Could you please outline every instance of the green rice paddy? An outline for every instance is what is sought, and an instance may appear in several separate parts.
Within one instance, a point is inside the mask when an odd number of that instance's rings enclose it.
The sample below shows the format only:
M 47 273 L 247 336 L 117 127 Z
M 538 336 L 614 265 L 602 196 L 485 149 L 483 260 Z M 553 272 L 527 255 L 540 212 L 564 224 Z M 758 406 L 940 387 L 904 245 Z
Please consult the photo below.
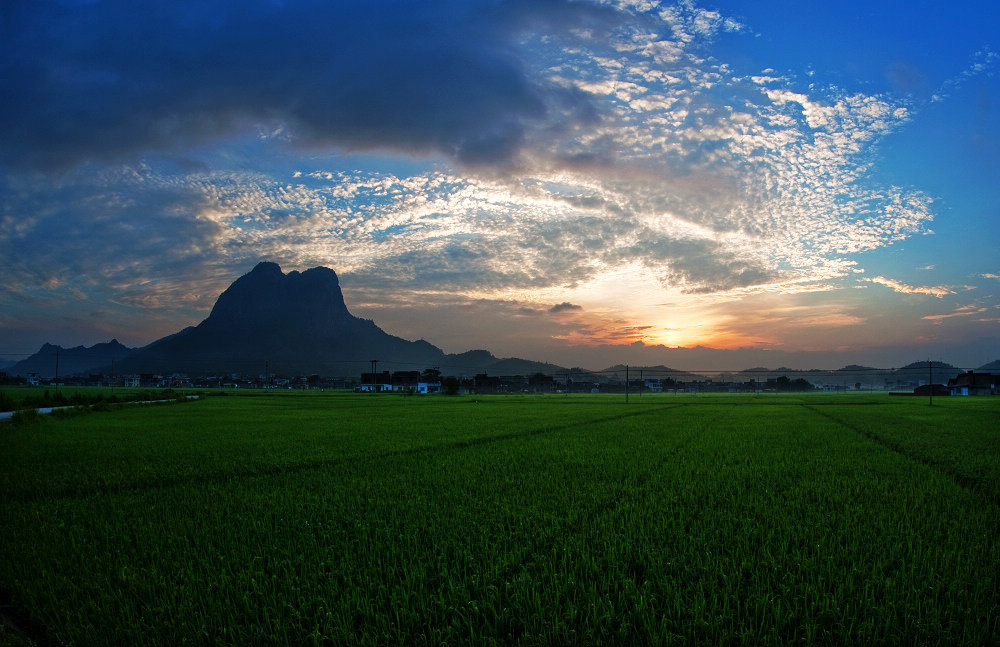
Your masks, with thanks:
M 374 395 L 260 393 L 118 409 L 0 427 L 0 609 L 11 622 L 0 642 L 79 645 L 648 644 L 984 645 L 1000 643 L 1000 398 L 896 398 L 878 395 L 698 396 L 646 394 L 627 403 L 619 396 L 401 397 Z

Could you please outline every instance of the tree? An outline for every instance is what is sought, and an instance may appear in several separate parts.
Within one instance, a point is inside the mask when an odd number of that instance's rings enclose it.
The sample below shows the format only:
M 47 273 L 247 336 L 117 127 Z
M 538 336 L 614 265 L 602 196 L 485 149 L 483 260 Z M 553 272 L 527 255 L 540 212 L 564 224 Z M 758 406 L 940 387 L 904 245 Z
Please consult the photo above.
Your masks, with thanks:
M 786 376 L 782 376 L 775 379 L 767 379 L 767 386 L 778 391 L 809 391 L 814 389 L 813 385 L 803 378 L 799 378 L 792 380 Z
M 798 378 L 793 380 L 791 384 L 791 390 L 796 391 L 809 391 L 815 388 L 811 383 L 806 380 L 802 378 Z
M 441 381 L 441 371 L 437 368 L 426 368 L 423 372 L 420 378 L 426 382 L 430 382 L 432 383 Z
M 450 376 L 443 380 L 443 390 L 446 395 L 458 395 L 461 385 L 460 381 L 456 377 Z

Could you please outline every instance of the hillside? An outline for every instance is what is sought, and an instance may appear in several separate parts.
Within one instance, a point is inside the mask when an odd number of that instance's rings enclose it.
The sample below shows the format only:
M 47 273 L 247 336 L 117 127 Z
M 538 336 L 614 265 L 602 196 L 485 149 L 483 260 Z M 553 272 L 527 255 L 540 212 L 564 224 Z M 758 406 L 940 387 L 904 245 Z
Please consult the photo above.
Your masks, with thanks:
M 79 346 L 71 348 L 64 348 L 60 346 L 46 343 L 33 355 L 8 367 L 5 371 L 11 375 L 24 377 L 31 373 L 38 374 L 41 378 L 48 379 L 57 376 L 65 376 L 77 374 L 84 374 L 106 365 L 109 373 L 113 364 L 117 364 L 136 350 L 124 346 L 115 339 L 108 342 L 96 344 L 90 347 Z

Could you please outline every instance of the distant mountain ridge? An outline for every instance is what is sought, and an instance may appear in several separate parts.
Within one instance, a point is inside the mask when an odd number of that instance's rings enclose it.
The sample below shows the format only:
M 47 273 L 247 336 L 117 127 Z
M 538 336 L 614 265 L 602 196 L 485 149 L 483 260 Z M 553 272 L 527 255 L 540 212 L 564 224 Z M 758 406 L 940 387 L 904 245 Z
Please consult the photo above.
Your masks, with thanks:
M 660 365 L 649 366 L 645 365 L 641 366 L 627 366 L 622 364 L 618 364 L 606 368 L 598 373 L 606 375 L 618 375 L 619 379 L 624 379 L 627 367 L 630 380 L 650 378 L 663 379 L 672 379 L 676 381 L 691 381 L 704 380 L 705 376 Z
M 979 367 L 978 371 L 987 372 L 1000 372 L 1000 360 L 996 360 Z
M 813 369 L 792 369 L 785 367 L 774 369 L 757 367 L 734 373 L 723 374 L 718 378 L 733 381 L 765 381 L 785 376 L 793 379 L 801 378 L 814 383 L 842 386 L 852 388 L 857 384 L 881 387 L 909 382 L 921 383 L 931 379 L 935 382 L 945 382 L 963 370 L 948 363 L 934 361 L 928 371 L 928 361 L 910 363 L 900 368 L 879 368 L 853 364 L 835 370 Z
M 90 347 L 79 346 L 68 348 L 46 343 L 33 355 L 8 367 L 5 371 L 12 375 L 26 376 L 33 372 L 43 378 L 52 378 L 57 375 L 64 376 L 87 373 L 97 368 L 119 362 L 137 350 L 123 345 L 115 339 L 108 342 L 96 344 Z
M 258 374 L 356 376 L 371 369 L 371 359 L 379 360 L 376 369 L 394 371 L 439 368 L 444 375 L 502 375 L 565 374 L 577 381 L 596 374 L 625 376 L 625 365 L 615 365 L 598 372 L 517 358 L 499 359 L 484 349 L 449 355 L 425 340 L 409 341 L 382 331 L 373 321 L 353 316 L 346 306 L 336 272 L 323 266 L 284 274 L 276 263 L 262 262 L 232 283 L 219 297 L 207 319 L 138 349 L 126 347 L 115 340 L 88 347 L 63 348 L 46 342 L 36 354 L 5 369 L 8 374 L 24 376 L 34 372 L 45 378 L 55 377 L 57 354 L 59 376 L 99 373 L 186 373 L 193 375 Z M 852 365 L 833 371 L 755 368 L 733 373 L 716 374 L 713 379 L 735 381 L 761 380 L 782 376 L 811 378 L 832 375 L 849 386 L 857 382 L 872 383 L 872 377 L 921 380 L 927 376 L 927 362 L 917 362 L 892 371 Z M 629 367 L 629 379 L 669 377 L 679 381 L 704 380 L 706 376 L 658 365 Z M 932 362 L 933 379 L 945 381 L 961 369 L 939 362 Z M 1000 359 L 978 370 L 1000 370 Z

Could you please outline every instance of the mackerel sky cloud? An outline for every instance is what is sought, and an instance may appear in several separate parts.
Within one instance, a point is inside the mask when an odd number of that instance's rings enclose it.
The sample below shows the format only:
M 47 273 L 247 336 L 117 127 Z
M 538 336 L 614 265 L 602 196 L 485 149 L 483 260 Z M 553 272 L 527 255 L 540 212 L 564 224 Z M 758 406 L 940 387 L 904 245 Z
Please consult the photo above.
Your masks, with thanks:
M 996 316 L 998 219 L 997 13 L 976 3 L 878 4 L 855 10 L 632 1 L 346 2 L 66 2 L 8 3 L 0 14 L 4 101 L 0 102 L 0 325 L 7 340 L 0 354 L 30 352 L 43 342 L 90 345 L 111 336 L 139 345 L 203 319 L 219 291 L 262 259 L 290 270 L 325 265 L 338 271 L 351 310 L 406 338 L 424 337 L 450 352 L 476 349 L 592 367 L 619 355 L 634 362 L 713 361 L 730 370 L 764 356 L 824 365 L 900 363 L 928 356 L 979 365 L 1000 356 Z

